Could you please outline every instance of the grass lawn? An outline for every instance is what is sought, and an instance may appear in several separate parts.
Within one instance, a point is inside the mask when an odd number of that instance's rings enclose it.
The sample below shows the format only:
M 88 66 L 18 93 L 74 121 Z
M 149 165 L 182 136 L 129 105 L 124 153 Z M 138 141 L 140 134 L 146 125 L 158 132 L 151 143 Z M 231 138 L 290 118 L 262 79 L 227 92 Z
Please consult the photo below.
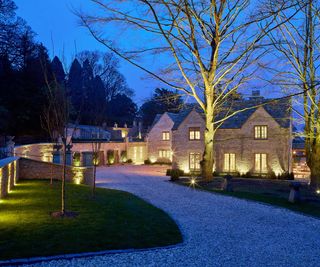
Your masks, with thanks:
M 216 178 L 211 182 L 207 183 L 198 178 L 195 186 L 193 187 L 196 189 L 203 190 L 225 195 L 269 204 L 285 208 L 308 215 L 320 218 L 320 196 L 313 193 L 308 190 L 308 187 L 305 183 L 300 190 L 302 201 L 299 203 L 293 204 L 288 201 L 290 190 L 290 186 L 289 188 L 290 181 L 273 180 L 263 179 L 233 178 L 233 192 L 226 192 L 221 190 L 224 179 L 222 178 Z M 190 178 L 180 178 L 176 183 L 186 186 L 190 186 Z
M 79 214 L 76 218 L 54 218 L 50 216 L 51 212 L 60 210 L 60 183 L 56 182 L 51 188 L 48 181 L 21 181 L 5 200 L 1 200 L 0 207 L 0 260 L 17 258 L 97 251 L 114 249 L 143 248 L 172 245 L 182 242 L 182 236 L 176 224 L 165 212 L 126 192 L 97 188 L 95 200 L 91 196 L 91 188 L 87 186 L 67 184 L 67 210 L 73 211 Z

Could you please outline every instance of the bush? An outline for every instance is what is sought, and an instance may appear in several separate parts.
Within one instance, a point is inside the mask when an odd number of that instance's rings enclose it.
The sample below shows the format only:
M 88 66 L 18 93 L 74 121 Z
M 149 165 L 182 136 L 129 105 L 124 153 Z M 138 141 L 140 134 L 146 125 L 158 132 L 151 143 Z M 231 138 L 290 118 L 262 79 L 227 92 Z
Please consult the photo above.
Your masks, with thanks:
M 123 161 L 123 163 L 127 162 L 127 151 L 121 151 L 120 158 L 122 163 Z
M 149 159 L 145 159 L 147 160 L 144 160 L 144 164 L 147 165 L 151 165 L 151 161 Z
M 277 176 L 274 171 L 270 170 L 267 175 L 267 178 L 270 179 L 277 179 Z
M 246 178 L 252 178 L 253 176 L 251 172 L 250 171 L 246 172 L 246 173 L 241 175 L 241 177 Z
M 294 175 L 291 171 L 291 173 L 287 172 L 282 172 L 284 173 L 279 174 L 277 178 L 280 180 L 294 180 Z
M 107 163 L 111 165 L 114 164 L 115 159 L 114 150 L 108 150 L 107 153 Z
M 127 163 L 131 164 L 133 162 L 132 159 L 128 159 L 127 162 Z
M 177 169 L 167 169 L 166 174 L 166 176 L 172 176 L 172 174 L 178 173 L 178 177 L 179 175 L 178 179 L 180 176 L 184 176 L 185 175 L 183 170 Z
M 80 160 L 81 155 L 80 152 L 75 152 L 73 155 L 73 165 L 76 166 L 80 166 L 81 163 Z
M 171 179 L 171 181 L 175 181 L 179 180 L 181 174 L 181 170 L 177 169 L 172 169 L 170 173 Z M 183 174 L 183 171 L 182 172 Z

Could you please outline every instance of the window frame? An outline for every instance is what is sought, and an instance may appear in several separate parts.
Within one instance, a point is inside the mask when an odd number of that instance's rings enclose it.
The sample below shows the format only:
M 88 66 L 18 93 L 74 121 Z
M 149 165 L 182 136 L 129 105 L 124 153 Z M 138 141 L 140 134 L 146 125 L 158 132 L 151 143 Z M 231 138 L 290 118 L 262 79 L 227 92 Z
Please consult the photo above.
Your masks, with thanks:
M 192 171 L 200 171 L 201 169 L 201 165 L 200 163 L 202 159 L 201 158 L 201 153 L 197 152 L 190 152 L 189 155 L 189 170 Z M 194 160 L 193 166 L 194 164 L 194 168 L 191 167 L 191 159 L 192 155 Z M 196 163 L 196 157 L 199 156 L 199 163 Z M 195 168 L 198 166 L 200 168 Z
M 223 156 L 224 154 L 223 164 L 223 168 L 224 172 L 236 172 L 237 168 L 236 167 L 236 153 L 224 153 Z M 230 168 L 231 164 L 231 155 L 234 155 L 234 168 L 232 169 Z M 226 164 L 226 155 L 228 155 L 228 165 L 229 169 L 226 169 L 225 162 Z
M 163 158 L 170 159 L 171 161 L 171 157 L 172 155 L 171 150 L 167 149 L 159 149 L 158 152 L 159 158 Z M 164 152 L 166 155 L 167 156 L 164 156 Z
M 162 141 L 170 141 L 170 132 L 168 131 L 162 131 Z M 166 138 L 167 137 L 169 138 Z
M 188 135 L 189 141 L 197 141 L 201 140 L 201 134 L 200 127 L 189 127 Z M 191 134 L 193 131 L 193 138 L 191 138 Z M 199 133 L 198 135 L 195 133 Z M 199 138 L 196 138 L 197 137 Z
M 254 134 L 254 140 L 268 140 L 268 125 L 255 125 L 253 130 Z M 264 139 L 262 136 L 262 128 L 265 127 L 266 129 L 266 136 Z M 260 130 L 260 137 L 256 137 L 256 128 L 259 128 Z
M 264 174 L 268 172 L 268 154 L 266 153 L 254 153 L 254 170 L 255 172 L 260 174 Z M 264 171 L 262 168 L 262 155 L 266 155 L 265 160 L 266 165 L 266 169 Z M 257 170 L 256 157 L 258 154 L 259 156 L 259 161 L 260 163 L 259 170 Z

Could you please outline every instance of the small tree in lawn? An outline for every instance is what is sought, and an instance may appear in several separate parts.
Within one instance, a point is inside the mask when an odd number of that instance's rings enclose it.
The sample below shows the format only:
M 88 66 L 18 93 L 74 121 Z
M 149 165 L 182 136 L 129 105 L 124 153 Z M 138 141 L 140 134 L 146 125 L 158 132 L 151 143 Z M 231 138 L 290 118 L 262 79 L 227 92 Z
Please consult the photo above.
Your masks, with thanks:
M 48 90 L 48 105 L 44 108 L 43 117 L 43 123 L 48 132 L 52 134 L 53 139 L 61 140 L 62 144 L 63 160 L 62 164 L 63 168 L 61 182 L 61 210 L 58 212 L 54 212 L 53 215 L 54 216 L 62 217 L 72 215 L 73 217 L 73 213 L 66 212 L 66 192 L 65 188 L 66 184 L 66 155 L 67 149 L 71 142 L 71 138 L 68 138 L 67 127 L 68 122 L 69 118 L 69 103 L 66 94 L 65 87 L 56 81 L 47 84 Z
M 215 1 L 189 0 L 138 0 L 130 1 L 116 0 L 112 1 L 92 0 L 94 4 L 100 8 L 100 12 L 93 15 L 80 12 L 78 14 L 84 26 L 88 29 L 95 39 L 123 59 L 144 71 L 149 75 L 174 89 L 179 90 L 196 101 L 202 110 L 205 116 L 204 150 L 202 164 L 202 175 L 204 179 L 211 181 L 214 161 L 214 139 L 217 129 L 229 118 L 242 110 L 232 111 L 232 97 L 238 90 L 242 86 L 252 79 L 256 69 L 256 63 L 266 50 L 258 50 L 261 40 L 271 31 L 275 29 L 278 25 L 275 19 L 277 12 L 291 7 L 291 2 L 283 1 L 268 12 L 264 10 L 260 12 L 260 3 L 247 0 L 232 1 L 228 0 Z M 112 37 L 112 32 L 107 32 L 106 25 L 112 29 L 117 28 L 116 35 Z M 136 41 L 130 46 L 126 45 L 133 35 Z M 144 64 L 148 58 L 153 61 L 148 65 Z M 118 44 L 123 36 L 123 48 Z M 166 62 L 161 64 L 163 58 Z

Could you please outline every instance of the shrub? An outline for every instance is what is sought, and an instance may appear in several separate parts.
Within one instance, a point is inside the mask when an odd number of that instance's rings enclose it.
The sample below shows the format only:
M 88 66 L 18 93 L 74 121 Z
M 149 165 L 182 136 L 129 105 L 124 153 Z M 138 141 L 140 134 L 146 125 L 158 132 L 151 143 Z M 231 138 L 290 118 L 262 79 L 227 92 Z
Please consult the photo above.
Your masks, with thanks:
M 177 169 L 172 169 L 170 173 L 171 179 L 171 181 L 175 181 L 179 180 L 181 174 L 181 170 Z
M 249 170 L 247 173 L 246 171 L 246 173 L 241 175 L 241 177 L 246 178 L 252 178 L 253 175 L 252 174 Z
M 123 161 L 123 163 L 127 162 L 127 151 L 123 150 L 125 151 L 121 151 L 120 158 L 122 163 Z
M 167 169 L 166 172 L 166 176 L 171 176 L 171 169 Z
M 107 153 L 107 163 L 111 165 L 112 164 L 114 164 L 115 157 L 114 152 L 114 150 L 108 150 Z
M 279 174 L 277 178 L 280 180 L 294 180 L 294 175 L 291 171 L 291 173 L 287 172 L 282 172 L 284 173 Z
M 81 164 L 80 159 L 81 155 L 80 152 L 75 152 L 73 155 L 73 165 L 76 166 L 80 166 L 80 162 Z
M 131 164 L 133 162 L 132 159 L 128 159 L 127 162 L 127 163 Z
M 181 176 L 184 176 L 185 175 L 183 170 L 177 169 L 167 169 L 166 174 L 166 176 L 172 176 L 172 173 L 174 176 L 177 172 L 178 174 L 179 177 L 178 178 Z
M 147 165 L 151 165 L 151 163 L 150 159 L 146 159 L 145 161 L 144 159 L 144 164 Z
M 270 170 L 267 175 L 267 178 L 270 179 L 277 179 L 277 176 L 274 171 Z

